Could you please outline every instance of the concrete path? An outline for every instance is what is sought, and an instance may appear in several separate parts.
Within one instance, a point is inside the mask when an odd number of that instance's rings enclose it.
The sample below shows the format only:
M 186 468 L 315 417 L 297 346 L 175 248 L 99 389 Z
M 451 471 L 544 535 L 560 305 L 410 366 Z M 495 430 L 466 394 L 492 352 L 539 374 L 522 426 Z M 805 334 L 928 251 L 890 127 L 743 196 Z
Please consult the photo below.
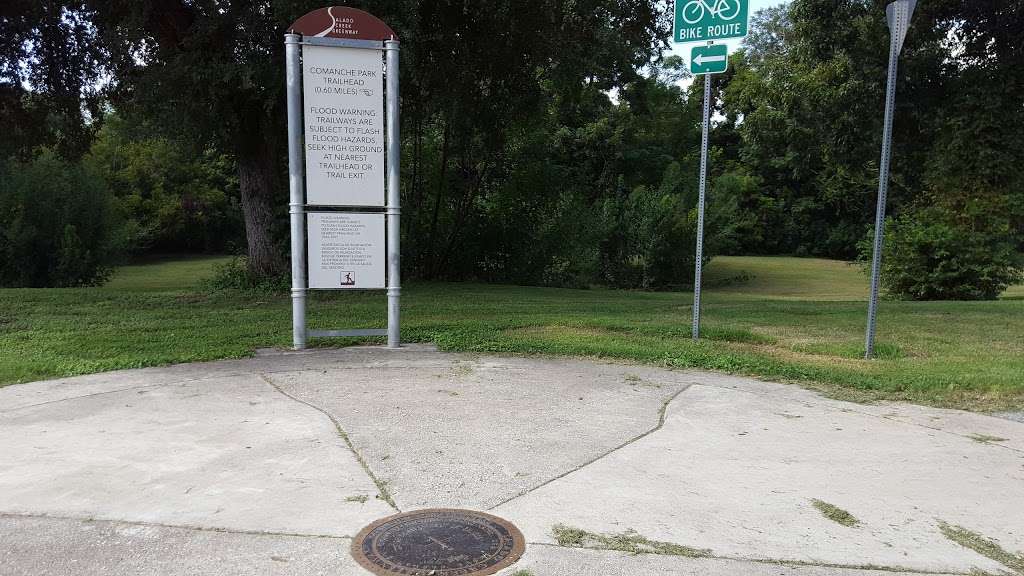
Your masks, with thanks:
M 527 569 L 531 575 L 860 575 L 893 573 L 1022 573 L 1024 544 L 1024 425 L 1010 420 L 906 405 L 865 406 L 829 400 L 797 387 L 718 375 L 576 360 L 507 358 L 444 354 L 422 346 L 397 351 L 367 348 L 263 355 L 251 359 L 118 372 L 0 388 L 0 575 L 187 574 L 365 574 L 347 554 L 351 536 L 375 519 L 400 511 L 439 506 L 487 510 L 518 524 L 529 541 L 525 558 L 503 574 Z M 826 518 L 812 501 L 832 504 L 857 518 L 853 527 Z M 946 538 L 941 526 L 969 529 L 980 553 Z M 627 550 L 635 544 L 671 554 L 633 554 Z M 690 550 L 705 557 L 672 555 Z

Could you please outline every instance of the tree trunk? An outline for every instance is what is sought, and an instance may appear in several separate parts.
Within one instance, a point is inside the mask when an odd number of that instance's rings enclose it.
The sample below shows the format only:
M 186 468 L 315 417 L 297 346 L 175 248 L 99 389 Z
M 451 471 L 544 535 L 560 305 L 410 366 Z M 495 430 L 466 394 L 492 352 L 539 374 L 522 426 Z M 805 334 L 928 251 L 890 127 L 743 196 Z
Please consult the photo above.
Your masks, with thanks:
M 438 189 L 433 211 L 429 236 L 428 253 L 428 260 L 425 267 L 427 277 L 432 279 L 436 277 L 437 246 L 438 224 L 440 210 L 447 188 L 447 173 L 451 132 L 450 122 L 446 119 L 443 137 L 441 157 L 440 161 Z
M 251 156 L 238 159 L 238 170 L 241 198 L 248 248 L 248 268 L 251 275 L 258 278 L 267 278 L 282 273 L 284 269 L 284 262 L 274 245 L 272 237 L 273 213 L 273 164 L 272 155 L 262 146 L 259 151 Z

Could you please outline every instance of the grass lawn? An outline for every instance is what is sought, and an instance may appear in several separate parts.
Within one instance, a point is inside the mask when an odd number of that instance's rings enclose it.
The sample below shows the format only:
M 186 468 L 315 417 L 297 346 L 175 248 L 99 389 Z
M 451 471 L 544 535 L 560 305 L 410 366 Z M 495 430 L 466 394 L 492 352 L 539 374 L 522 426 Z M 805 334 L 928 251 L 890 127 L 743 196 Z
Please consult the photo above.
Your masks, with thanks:
M 699 367 L 798 382 L 838 397 L 856 400 L 894 399 L 977 410 L 1020 409 L 1024 404 L 1024 288 L 1014 288 L 1002 301 L 973 303 L 883 302 L 879 315 L 879 360 L 861 360 L 868 282 L 858 268 L 836 261 L 786 258 L 721 257 L 709 265 L 704 322 L 706 341 L 694 344 L 690 339 L 691 294 L 533 288 L 468 284 L 419 283 L 406 286 L 403 292 L 404 339 L 436 343 L 445 350 L 508 353 L 531 353 L 618 358 L 674 367 Z M 122 368 L 246 356 L 258 347 L 290 346 L 290 297 L 202 291 L 197 285 L 222 258 L 156 262 L 123 268 L 106 287 L 83 289 L 0 289 L 0 385 Z M 386 298 L 380 293 L 316 293 L 309 307 L 311 328 L 383 327 Z M 338 345 L 338 340 L 322 340 L 313 345 Z

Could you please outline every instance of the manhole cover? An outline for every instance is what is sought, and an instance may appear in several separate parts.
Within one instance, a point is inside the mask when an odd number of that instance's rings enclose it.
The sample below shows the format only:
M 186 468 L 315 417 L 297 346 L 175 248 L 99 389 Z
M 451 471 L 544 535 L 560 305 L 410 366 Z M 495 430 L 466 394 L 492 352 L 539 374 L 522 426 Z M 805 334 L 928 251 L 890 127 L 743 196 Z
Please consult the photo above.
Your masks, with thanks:
M 524 552 L 525 544 L 521 532 L 505 520 L 479 512 L 450 509 L 429 509 L 395 515 L 375 522 L 362 530 L 352 544 L 352 554 L 360 564 L 375 574 L 382 576 L 480 576 L 493 574 L 517 561 Z

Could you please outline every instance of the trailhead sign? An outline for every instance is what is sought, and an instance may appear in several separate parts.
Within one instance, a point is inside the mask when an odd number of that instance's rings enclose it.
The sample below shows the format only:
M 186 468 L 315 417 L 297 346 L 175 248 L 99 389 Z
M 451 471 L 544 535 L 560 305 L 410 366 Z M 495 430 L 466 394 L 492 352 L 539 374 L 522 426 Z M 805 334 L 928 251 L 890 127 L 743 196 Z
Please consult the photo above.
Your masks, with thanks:
M 399 41 L 386 23 L 363 11 L 338 5 L 312 11 L 293 23 L 285 37 L 287 90 L 294 348 L 305 348 L 308 337 L 388 336 L 388 347 L 399 347 L 400 243 L 399 96 Z M 328 330 L 306 330 L 306 297 L 309 290 L 374 290 L 387 289 L 388 329 Z
M 381 289 L 386 287 L 385 246 L 385 214 L 375 214 L 336 212 L 316 212 L 308 214 L 309 251 L 311 265 L 309 271 L 309 288 L 316 289 Z
M 342 48 L 306 45 L 302 47 L 307 185 L 307 204 L 337 206 L 385 206 L 384 94 L 384 75 L 380 51 L 354 48 Z
M 679 43 L 694 42 L 703 42 L 743 37 L 747 35 L 748 23 L 749 0 L 676 0 L 675 11 L 674 40 Z

